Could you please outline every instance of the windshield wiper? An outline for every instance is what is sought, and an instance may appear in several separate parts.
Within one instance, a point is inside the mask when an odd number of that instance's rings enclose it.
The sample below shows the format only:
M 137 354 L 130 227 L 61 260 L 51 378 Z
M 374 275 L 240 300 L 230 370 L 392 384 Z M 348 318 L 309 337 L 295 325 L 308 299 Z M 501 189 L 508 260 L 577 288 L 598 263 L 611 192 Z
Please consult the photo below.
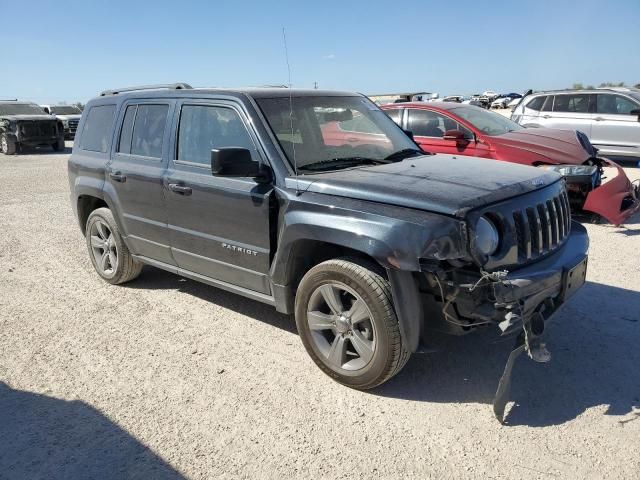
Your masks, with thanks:
M 351 157 L 341 157 L 314 162 L 297 168 L 300 170 L 320 171 L 335 168 L 346 168 L 358 165 L 367 165 L 384 164 L 389 163 L 388 161 L 358 156 Z
M 384 160 L 389 161 L 399 161 L 413 156 L 420 155 L 428 155 L 424 152 L 413 148 L 406 148 L 408 149 L 403 149 L 393 153 L 384 158 Z

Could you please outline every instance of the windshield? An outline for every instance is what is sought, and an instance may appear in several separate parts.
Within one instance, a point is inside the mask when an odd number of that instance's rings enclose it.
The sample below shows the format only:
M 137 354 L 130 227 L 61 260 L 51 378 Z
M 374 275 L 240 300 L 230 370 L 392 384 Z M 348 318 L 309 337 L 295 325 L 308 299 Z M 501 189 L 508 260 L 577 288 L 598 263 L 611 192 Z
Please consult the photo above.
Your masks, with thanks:
M 0 115 L 46 115 L 45 111 L 37 105 L 33 104 L 17 103 L 0 103 Z
M 77 107 L 71 106 L 51 106 L 50 110 L 52 114 L 61 115 L 78 115 L 82 113 Z
M 418 147 L 389 117 L 367 98 L 358 96 L 350 97 L 306 96 L 292 98 L 292 110 L 289 97 L 256 99 L 291 165 L 301 171 L 319 170 L 317 166 L 322 165 L 324 171 L 340 168 L 345 168 L 359 164 L 372 164 L 398 160 L 415 153 Z
M 524 128 L 511 120 L 497 113 L 477 107 L 458 107 L 450 110 L 461 118 L 469 122 L 477 129 L 487 135 L 492 136 L 498 136 L 513 131 L 519 130 Z

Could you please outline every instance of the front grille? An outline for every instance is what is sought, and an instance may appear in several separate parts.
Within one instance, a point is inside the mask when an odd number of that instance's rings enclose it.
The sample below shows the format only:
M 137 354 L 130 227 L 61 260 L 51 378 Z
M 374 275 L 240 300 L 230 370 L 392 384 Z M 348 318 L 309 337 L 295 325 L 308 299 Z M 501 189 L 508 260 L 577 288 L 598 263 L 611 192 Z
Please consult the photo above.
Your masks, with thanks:
M 76 132 L 79 122 L 79 120 L 69 120 L 68 122 L 69 130 L 72 132 Z
M 545 255 L 562 244 L 569 234 L 571 221 L 569 201 L 566 191 L 563 189 L 560 194 L 535 205 L 514 211 L 512 215 L 515 227 L 518 262 L 525 262 Z
M 47 137 L 56 136 L 57 130 L 55 122 L 43 121 L 24 121 L 26 122 L 21 122 L 20 127 L 22 134 L 27 137 Z

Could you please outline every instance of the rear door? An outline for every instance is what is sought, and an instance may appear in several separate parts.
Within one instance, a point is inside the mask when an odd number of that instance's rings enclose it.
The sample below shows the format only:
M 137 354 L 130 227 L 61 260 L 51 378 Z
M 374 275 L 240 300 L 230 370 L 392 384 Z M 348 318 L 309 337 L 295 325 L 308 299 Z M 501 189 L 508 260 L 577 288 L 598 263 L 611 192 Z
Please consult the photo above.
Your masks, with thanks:
M 552 128 L 574 130 L 580 130 L 590 137 L 591 133 L 591 128 L 594 116 L 592 112 L 592 102 L 594 102 L 594 95 L 586 93 L 574 93 L 564 94 L 550 95 L 542 108 L 540 115 L 540 125 L 548 128 Z
M 213 176 L 210 162 L 211 150 L 226 147 L 244 147 L 250 150 L 255 161 L 265 160 L 257 147 L 257 139 L 240 105 L 230 101 L 205 102 L 184 100 L 178 103 L 174 117 L 174 136 L 171 162 L 164 181 L 172 254 L 180 268 L 206 277 L 265 294 L 271 293 L 268 275 L 270 263 L 270 199 L 273 185 L 257 183 L 253 178 Z
M 602 149 L 603 153 L 612 154 L 640 156 L 640 123 L 637 115 L 630 115 L 630 111 L 640 108 L 640 103 L 624 95 L 609 93 L 598 93 L 597 96 L 595 116 L 592 128 L 591 141 L 596 147 Z
M 168 125 L 174 102 L 166 99 L 130 100 L 123 105 L 118 121 L 120 125 L 111 160 L 107 168 L 105 189 L 110 190 L 112 198 L 118 203 L 117 208 L 132 253 L 170 264 L 175 264 L 171 255 L 168 238 L 166 207 L 163 192 L 163 174 L 166 169 L 169 152 L 169 134 Z

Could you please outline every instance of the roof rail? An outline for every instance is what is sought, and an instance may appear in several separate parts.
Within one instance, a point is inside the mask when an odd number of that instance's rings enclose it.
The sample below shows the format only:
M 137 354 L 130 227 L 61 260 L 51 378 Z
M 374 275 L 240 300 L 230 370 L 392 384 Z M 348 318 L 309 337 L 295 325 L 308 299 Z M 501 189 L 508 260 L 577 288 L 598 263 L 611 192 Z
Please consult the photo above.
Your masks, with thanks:
M 18 101 L 17 98 L 12 98 L 8 99 L 0 99 L 0 101 L 8 101 L 6 102 L 13 101 Z
M 122 88 L 102 91 L 99 96 L 115 95 L 120 93 L 138 91 L 144 90 L 165 89 L 175 90 L 186 89 L 192 89 L 193 87 L 186 83 L 175 83 L 171 84 L 146 85 Z

